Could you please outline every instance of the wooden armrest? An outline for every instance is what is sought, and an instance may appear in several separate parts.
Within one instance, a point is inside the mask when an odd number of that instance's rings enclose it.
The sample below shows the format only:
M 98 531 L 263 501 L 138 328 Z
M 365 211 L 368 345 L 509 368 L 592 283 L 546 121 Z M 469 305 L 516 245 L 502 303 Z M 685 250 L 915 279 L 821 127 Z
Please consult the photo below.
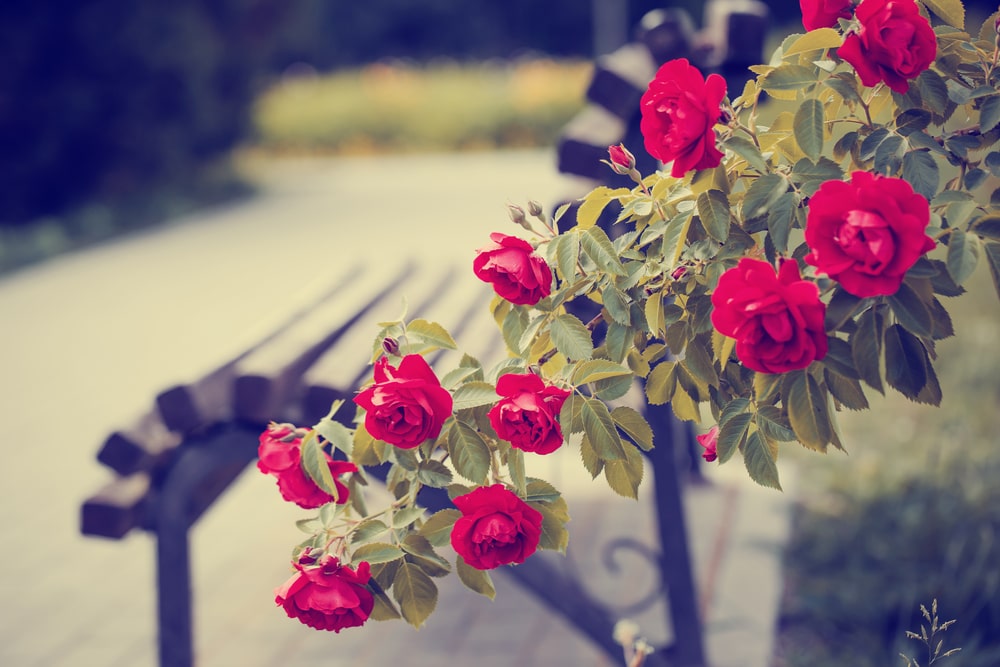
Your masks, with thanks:
M 138 473 L 131 475 L 117 478 L 85 501 L 81 509 L 81 532 L 85 535 L 121 539 L 132 529 L 143 526 L 152 488 L 149 475 L 145 473 Z

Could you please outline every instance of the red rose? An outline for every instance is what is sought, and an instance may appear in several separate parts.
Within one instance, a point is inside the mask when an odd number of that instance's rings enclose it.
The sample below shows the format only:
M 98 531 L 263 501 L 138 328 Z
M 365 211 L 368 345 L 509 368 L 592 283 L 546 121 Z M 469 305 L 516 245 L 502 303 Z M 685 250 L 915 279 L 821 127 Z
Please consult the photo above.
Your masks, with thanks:
M 304 471 L 301 464 L 301 443 L 306 429 L 296 429 L 288 424 L 276 424 L 272 422 L 259 438 L 258 457 L 257 467 L 261 472 L 275 476 L 279 490 L 284 500 L 292 502 L 305 509 L 314 509 L 331 502 L 342 504 L 348 502 L 349 490 L 336 478 L 343 474 L 358 471 L 353 463 L 335 460 L 324 452 L 330 472 L 334 478 L 338 494 L 336 499 L 318 486 Z
M 872 87 L 883 80 L 890 89 L 900 94 L 906 93 L 909 87 L 908 81 L 915 78 L 933 63 L 936 56 L 936 36 L 927 19 L 920 14 L 915 0 L 864 0 L 857 8 L 856 17 L 860 24 L 860 29 L 847 35 L 843 44 L 838 50 L 838 55 L 853 66 L 866 87 Z
M 464 515 L 456 521 L 451 534 L 451 543 L 455 551 L 472 567 L 482 570 L 492 569 L 505 564 L 522 563 L 536 551 L 541 533 L 542 515 L 501 484 L 495 484 L 488 487 L 480 487 L 468 494 L 454 498 L 454 504 Z
M 801 279 L 797 262 L 785 260 L 777 273 L 768 262 L 745 258 L 721 276 L 712 298 L 714 309 L 711 315 L 712 324 L 720 333 L 736 339 L 736 354 L 743 364 L 754 370 L 766 373 L 779 373 L 807 367 L 813 360 L 823 358 L 827 352 L 827 339 L 824 329 L 825 304 L 820 301 L 818 287 L 812 282 Z
M 717 446 L 719 427 L 717 425 L 710 427 L 709 431 L 702 435 L 696 436 L 696 441 L 706 450 L 701 454 L 705 461 L 712 462 L 717 459 Z
M 499 437 L 518 449 L 539 454 L 548 454 L 559 448 L 564 441 L 559 422 L 559 414 L 563 404 L 572 392 L 553 386 L 547 386 L 538 375 L 528 374 L 505 374 L 498 380 L 496 390 L 498 395 L 504 397 L 488 413 L 490 422 Z
M 354 399 L 355 403 L 366 410 L 364 427 L 373 437 L 404 449 L 415 448 L 428 439 L 438 438 L 444 422 L 451 415 L 453 402 L 450 393 L 440 385 L 438 378 L 422 356 L 413 354 L 403 357 L 397 369 L 390 365 L 384 356 L 376 362 L 374 369 L 374 384 L 361 391 Z
M 915 193 L 909 183 L 899 178 L 878 176 L 862 171 L 854 171 L 850 182 L 826 181 L 810 199 L 804 239 L 812 251 L 804 257 L 806 262 L 840 283 L 845 290 L 858 297 L 867 297 L 894 294 L 899 288 L 907 271 L 922 255 L 935 247 L 935 241 L 924 233 L 930 218 L 929 204 L 923 196 Z
M 297 618 L 305 625 L 320 630 L 331 630 L 339 634 L 341 629 L 361 626 L 366 622 L 374 606 L 373 594 L 365 587 L 370 579 L 370 566 L 368 562 L 360 562 L 356 571 L 347 566 L 341 566 L 337 558 L 326 555 L 316 567 L 308 567 L 295 562 L 296 573 L 276 591 L 275 604 L 283 607 L 289 618 Z
M 612 169 L 616 174 L 623 175 L 630 175 L 636 165 L 636 161 L 634 156 L 623 144 L 608 146 L 609 159 Z
M 713 168 L 720 164 L 723 154 L 716 146 L 716 136 L 713 128 L 722 115 L 721 102 L 726 93 L 726 81 L 718 74 L 711 74 L 706 78 L 684 58 L 668 61 L 661 66 L 641 99 L 641 118 L 640 127 L 646 149 L 649 154 L 664 163 L 673 161 L 671 172 L 672 177 L 681 177 L 691 170 Z
M 803 25 L 807 31 L 828 27 L 836 27 L 840 18 L 850 19 L 852 15 L 852 0 L 800 0 L 800 6 L 803 18 Z
M 534 305 L 551 293 L 552 273 L 546 261 L 534 251 L 529 243 L 519 238 L 496 232 L 490 235 L 491 244 L 477 250 L 478 254 L 473 263 L 473 269 L 477 278 L 492 285 L 497 294 L 511 303 L 519 305 Z

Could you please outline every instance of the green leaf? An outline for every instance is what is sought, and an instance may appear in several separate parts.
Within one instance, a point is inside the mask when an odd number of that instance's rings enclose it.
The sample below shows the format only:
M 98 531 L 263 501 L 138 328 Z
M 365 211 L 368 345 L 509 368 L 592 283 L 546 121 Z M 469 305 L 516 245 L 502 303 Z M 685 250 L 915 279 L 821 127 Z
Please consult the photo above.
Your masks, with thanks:
M 429 517 L 419 529 L 419 534 L 425 538 L 431 545 L 439 547 L 444 546 L 450 543 L 450 537 L 451 531 L 455 523 L 462 515 L 458 509 L 448 508 L 439 511 Z
M 938 165 L 928 152 L 922 150 L 905 152 L 902 163 L 902 176 L 913 188 L 915 192 L 922 195 L 929 200 L 933 198 L 937 192 L 939 186 L 940 178 Z
M 494 585 L 488 572 L 474 568 L 467 564 L 462 557 L 458 557 L 456 564 L 456 571 L 461 582 L 469 589 L 492 600 L 495 598 L 496 591 Z
M 846 102 L 850 105 L 862 102 L 860 95 L 857 88 L 857 80 L 853 73 L 841 73 L 832 76 L 824 80 L 823 84 L 835 91 Z
M 649 424 L 639 412 L 627 406 L 618 406 L 611 411 L 611 417 L 615 424 L 631 438 L 643 450 L 648 451 L 653 448 L 653 431 Z
M 626 445 L 623 450 L 624 458 L 604 461 L 604 472 L 605 478 L 610 488 L 621 496 L 638 499 L 638 489 L 643 477 L 643 458 L 637 449 L 630 445 Z
M 999 298 L 1000 296 L 1000 243 L 989 242 L 985 244 L 984 248 L 994 285 Z
M 515 448 L 512 448 L 506 451 L 507 461 L 507 466 L 511 481 L 515 488 L 516 493 L 520 497 L 526 496 L 526 478 L 524 456 L 523 451 Z
M 858 327 L 850 337 L 851 349 L 854 365 L 863 381 L 877 391 L 884 394 L 880 368 L 881 364 L 884 319 L 882 314 L 877 308 L 873 307 L 862 313 L 857 321 Z
M 631 323 L 629 304 L 627 296 L 613 285 L 609 285 L 601 291 L 601 297 L 605 310 L 611 317 L 613 321 L 628 327 Z
M 965 10 L 961 0 L 921 0 L 928 9 L 949 24 L 964 31 Z
M 859 380 L 846 377 L 827 368 L 823 371 L 827 387 L 831 395 L 841 404 L 851 410 L 863 410 L 869 408 L 869 404 L 864 394 L 863 389 Z
M 384 563 L 394 561 L 403 558 L 404 552 L 399 548 L 391 544 L 385 543 L 371 543 L 360 546 L 352 552 L 352 563 L 358 563 L 365 561 L 371 564 Z
M 931 113 L 923 109 L 909 109 L 898 115 L 895 120 L 896 130 L 899 135 L 906 137 L 916 132 L 920 132 L 929 126 L 932 121 L 932 117 Z
M 374 605 L 370 615 L 371 620 L 382 621 L 395 620 L 402 617 L 395 605 L 378 584 L 371 586 L 373 594 Z
M 579 319 L 569 314 L 563 314 L 556 317 L 550 325 L 550 333 L 553 344 L 566 358 L 571 360 L 590 359 L 593 353 L 593 345 L 591 333 Z
M 793 122 L 793 131 L 796 141 L 805 155 L 815 162 L 819 159 L 822 152 L 824 133 L 824 109 L 822 104 L 819 100 L 811 98 L 805 100 L 796 111 Z
M 774 406 L 761 406 L 758 410 L 755 416 L 755 422 L 763 435 L 769 440 L 780 441 L 793 441 L 797 440 L 796 434 L 792 429 L 786 417 L 778 407 Z
M 747 411 L 734 415 L 721 425 L 718 433 L 717 448 L 717 454 L 720 464 L 729 460 L 733 455 L 744 443 L 747 436 L 752 417 Z
M 782 175 L 772 173 L 763 175 L 752 183 L 744 197 L 742 209 L 744 218 L 748 220 L 766 215 L 770 209 L 788 189 L 788 183 Z
M 928 69 L 921 73 L 917 79 L 917 83 L 919 88 L 922 100 L 927 104 L 928 108 L 939 116 L 944 116 L 947 112 L 949 104 L 947 87 L 943 78 L 938 74 L 932 70 Z
M 584 433 L 580 441 L 580 452 L 582 461 L 585 468 L 594 480 L 603 471 L 604 463 L 598 456 L 585 433 Z
M 574 391 L 564 402 L 559 415 L 560 427 L 564 436 L 568 438 L 570 434 L 583 432 L 582 409 L 585 398 Z
M 745 466 L 752 480 L 765 487 L 781 490 L 778 472 L 774 455 L 762 437 L 759 431 L 754 431 L 746 440 L 743 452 Z
M 448 432 L 448 452 L 451 456 L 451 462 L 457 473 L 474 484 L 485 484 L 490 470 L 490 449 L 483 437 L 478 431 L 462 421 L 456 421 Z
M 762 174 L 768 172 L 767 162 L 763 157 L 759 148 L 749 140 L 738 136 L 732 136 L 724 142 L 724 147 L 745 160 L 750 167 Z
M 713 189 L 699 195 L 697 202 L 698 213 L 705 231 L 713 238 L 724 244 L 727 239 L 730 228 L 730 203 L 725 193 L 719 190 Z
M 838 330 L 848 321 L 853 317 L 858 310 L 861 303 L 862 299 L 851 294 L 839 286 L 834 291 L 826 310 L 825 323 L 825 330 L 832 332 Z
M 582 402 L 581 413 L 585 432 L 598 457 L 605 462 L 624 458 L 626 448 L 619 435 L 607 406 L 602 401 L 592 398 L 587 398 Z
M 995 214 L 982 217 L 976 220 L 971 231 L 983 239 L 995 240 L 1000 240 L 1000 215 Z M 995 154 L 1000 156 L 1000 152 Z
M 460 386 L 452 393 L 453 405 L 453 410 L 457 411 L 495 403 L 499 400 L 494 385 L 486 382 L 478 381 L 471 381 Z
M 327 456 L 324 451 L 315 431 L 311 430 L 304 438 L 301 445 L 301 466 L 304 472 L 324 491 L 333 497 L 335 501 L 339 499 L 339 493 L 336 487 L 335 481 L 330 471 Z
M 808 32 L 795 40 L 783 52 L 784 57 L 816 50 L 837 48 L 842 45 L 843 39 L 836 29 L 832 28 L 820 28 Z
M 707 345 L 692 344 L 687 346 L 684 358 L 681 362 L 682 366 L 689 371 L 692 376 L 702 382 L 706 385 L 718 387 L 719 379 L 711 355 L 709 354 Z
M 449 333 L 443 326 L 438 323 L 422 319 L 415 319 L 406 326 L 407 337 L 415 337 L 429 345 L 439 348 L 450 349 L 457 349 L 457 344 Z
M 931 338 L 933 330 L 933 321 L 929 307 L 909 285 L 904 282 L 896 293 L 888 297 L 888 302 L 898 322 L 915 335 L 926 338 Z
M 608 378 L 633 375 L 631 369 L 616 363 L 603 359 L 593 359 L 595 360 L 586 361 L 579 363 L 574 370 L 571 377 L 571 382 L 577 386 L 596 381 Z
M 438 590 L 432 579 L 417 564 L 403 562 L 400 566 L 394 579 L 392 589 L 394 598 L 399 605 L 403 618 L 412 626 L 419 628 L 433 611 L 436 606 L 438 595 Z
M 978 237 L 968 234 L 961 229 L 955 228 L 951 233 L 948 242 L 948 248 L 946 260 L 947 270 L 956 283 L 960 285 L 973 274 L 978 261 L 980 243 Z
M 427 486 L 434 488 L 445 488 L 452 482 L 452 474 L 450 469 L 442 462 L 433 459 L 429 459 L 420 462 L 417 471 L 417 477 L 420 482 Z
M 549 248 L 549 263 L 557 267 L 564 280 L 570 281 L 576 274 L 581 250 L 580 237 L 578 231 L 569 231 L 555 237 Z
M 988 132 L 995 128 L 1000 122 L 1000 95 L 992 95 L 983 99 L 980 108 L 980 131 L 984 133 Z
M 656 365 L 649 374 L 646 381 L 646 395 L 649 402 L 654 405 L 661 405 L 670 401 L 675 393 L 676 385 L 676 362 L 665 361 Z
M 679 261 L 685 247 L 689 229 L 693 216 L 693 209 L 682 213 L 671 219 L 668 224 L 664 233 L 663 246 L 665 255 L 672 265 L 676 265 Z M 672 248 L 673 252 L 669 252 Z
M 758 81 L 765 91 L 772 93 L 776 91 L 796 91 L 805 90 L 816 84 L 816 74 L 813 68 L 797 65 L 784 65 L 769 72 Z M 782 100 L 788 97 L 777 96 Z
M 831 438 L 831 427 L 827 409 L 826 395 L 813 377 L 808 372 L 798 371 L 791 379 L 784 400 L 787 407 L 790 423 L 799 441 L 805 446 L 818 451 L 826 451 L 826 447 Z
M 450 564 L 436 552 L 428 539 L 416 533 L 409 533 L 404 539 L 401 546 L 407 555 L 406 561 L 419 565 L 428 576 L 437 577 L 445 576 L 451 572 Z
M 538 546 L 541 549 L 558 551 L 564 553 L 568 545 L 569 535 L 564 522 L 568 520 L 568 512 L 565 501 L 561 498 L 553 503 L 532 501 L 527 504 L 542 515 L 541 533 Z
M 781 195 L 773 205 L 768 215 L 767 225 L 771 240 L 776 250 L 781 253 L 787 252 L 789 236 L 796 214 L 799 202 L 797 197 L 794 193 L 788 192 Z
M 919 339 L 898 324 L 892 324 L 885 333 L 886 377 L 888 384 L 910 399 L 915 401 L 927 383 L 927 364 L 926 353 Z
M 610 202 L 617 200 L 622 191 L 618 190 L 613 190 L 605 186 L 599 186 L 590 191 L 586 196 L 576 213 L 577 227 L 582 230 L 586 230 L 595 226 L 601 214 Z
M 599 227 L 590 227 L 580 238 L 583 251 L 595 264 L 600 270 L 613 275 L 627 275 L 611 242 L 606 233 Z
M 875 151 L 873 169 L 877 173 L 885 175 L 894 175 L 899 169 L 906 146 L 903 138 L 894 134 L 890 134 L 879 143 Z

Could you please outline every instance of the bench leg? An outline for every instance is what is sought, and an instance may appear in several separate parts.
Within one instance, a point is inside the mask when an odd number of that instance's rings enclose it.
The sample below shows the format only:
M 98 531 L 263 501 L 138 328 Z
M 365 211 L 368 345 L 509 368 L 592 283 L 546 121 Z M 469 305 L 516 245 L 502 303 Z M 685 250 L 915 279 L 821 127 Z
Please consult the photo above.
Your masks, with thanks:
M 669 647 L 670 664 L 680 667 L 700 667 L 706 664 L 702 628 L 682 502 L 681 483 L 678 473 L 676 449 L 690 434 L 672 414 L 668 406 L 650 406 L 646 415 L 656 435 L 656 447 L 647 454 L 654 470 L 654 485 L 662 559 L 662 579 L 665 583 L 675 642 Z
M 187 517 L 184 511 L 182 499 L 166 495 L 161 498 L 158 514 L 157 541 L 158 637 L 160 667 L 190 667 L 193 663 L 191 574 Z

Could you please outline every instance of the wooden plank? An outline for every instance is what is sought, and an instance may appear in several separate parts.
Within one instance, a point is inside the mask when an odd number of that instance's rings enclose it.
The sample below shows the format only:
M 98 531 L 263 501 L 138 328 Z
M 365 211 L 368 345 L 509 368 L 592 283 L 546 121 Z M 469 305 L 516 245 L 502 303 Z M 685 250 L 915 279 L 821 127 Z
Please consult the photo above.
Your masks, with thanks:
M 158 413 L 154 410 L 139 418 L 136 423 L 123 429 L 112 432 L 104 442 L 97 455 L 97 459 L 120 475 L 127 475 L 140 471 L 150 470 L 162 464 L 170 458 L 172 451 L 181 443 L 181 436 L 168 430 L 163 423 Z
M 233 412 L 236 419 L 260 425 L 278 416 L 284 409 L 301 380 L 302 374 L 362 315 L 377 301 L 412 273 L 412 266 L 390 273 L 368 272 L 353 283 L 354 288 L 340 291 L 332 298 L 305 314 L 277 336 L 255 349 L 234 365 Z
M 627 121 L 638 112 L 640 99 L 656 72 L 656 64 L 646 45 L 641 43 L 629 43 L 596 61 L 594 74 L 586 93 L 588 100 L 606 109 L 617 117 Z
M 691 58 L 694 54 L 693 43 L 695 30 L 691 17 L 685 10 L 677 8 L 666 8 L 649 11 L 642 19 L 638 27 L 637 39 L 645 45 L 658 66 L 669 60 L 684 57 Z
M 602 107 L 590 105 L 575 116 L 567 125 L 557 145 L 557 164 L 559 172 L 580 176 L 601 182 L 606 182 L 614 175 L 610 168 L 600 161 L 608 159 L 608 147 L 623 142 L 627 132 L 627 125 L 625 121 Z
M 156 398 L 157 407 L 167 428 L 178 433 L 191 434 L 232 417 L 233 392 L 236 364 L 259 346 L 273 339 L 327 300 L 337 298 L 340 291 L 361 289 L 357 283 L 362 272 L 359 265 L 321 272 L 300 290 L 269 309 L 269 316 L 261 319 L 257 324 L 235 340 L 228 353 L 220 355 L 221 364 L 194 382 L 177 384 L 160 393 Z
M 374 341 L 379 329 L 378 322 L 397 320 L 403 311 L 405 297 L 407 308 L 406 319 L 423 318 L 432 319 L 429 309 L 437 302 L 451 298 L 452 288 L 457 280 L 461 280 L 456 267 L 440 266 L 417 271 L 371 309 L 306 371 L 303 377 L 303 389 L 297 400 L 302 424 L 315 424 L 327 414 L 332 403 L 337 400 L 350 400 L 366 378 L 370 376 Z M 474 280 L 469 269 L 468 274 L 470 280 Z M 447 328 L 450 322 L 440 322 Z
M 102 488 L 83 503 L 81 510 L 81 532 L 85 535 L 121 539 L 133 528 L 142 527 L 150 499 L 151 483 L 149 475 L 144 473 L 139 473 L 124 477 L 119 477 Z

